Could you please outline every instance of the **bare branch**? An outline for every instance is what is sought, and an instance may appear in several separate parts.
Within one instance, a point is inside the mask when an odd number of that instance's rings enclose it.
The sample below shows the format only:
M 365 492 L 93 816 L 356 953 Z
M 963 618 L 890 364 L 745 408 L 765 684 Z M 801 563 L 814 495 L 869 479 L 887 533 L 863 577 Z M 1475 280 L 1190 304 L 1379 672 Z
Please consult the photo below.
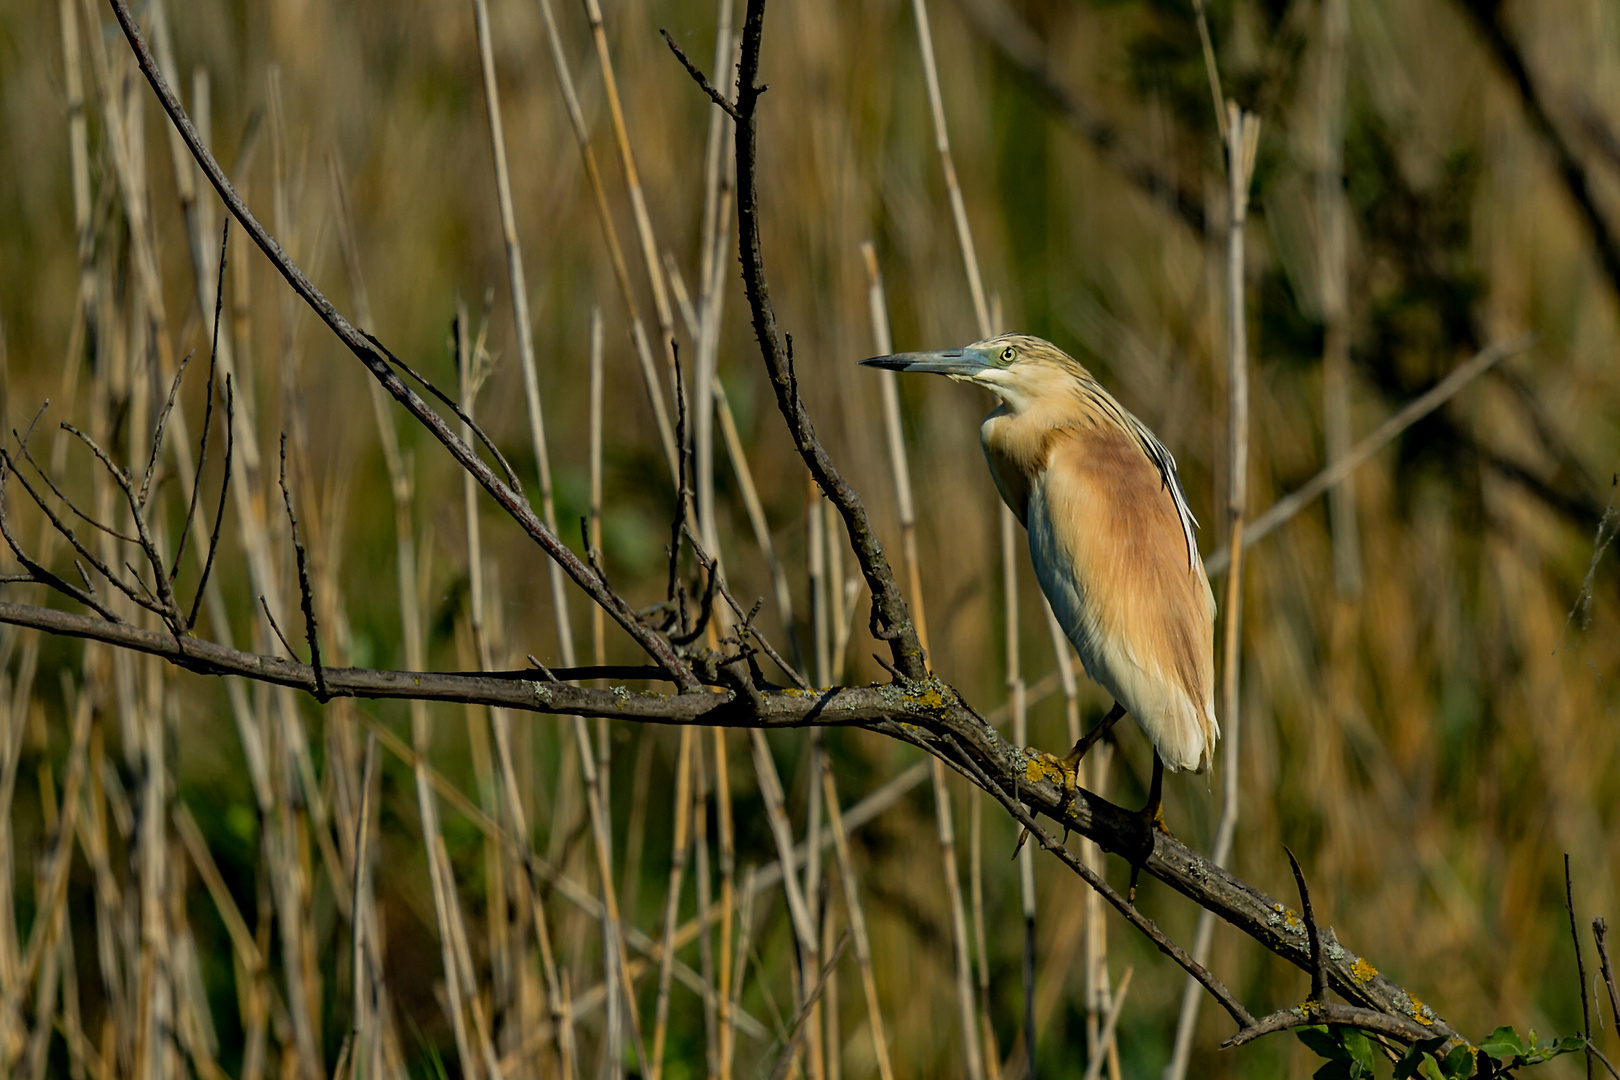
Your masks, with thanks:
M 1240 1046 L 1262 1036 L 1299 1027 L 1323 1024 L 1342 1025 L 1389 1037 L 1408 1045 L 1435 1036 L 1436 1032 L 1404 1017 L 1361 1007 L 1332 1003 L 1309 1009 L 1298 1007 L 1273 1013 L 1248 1026 L 1222 1043 L 1222 1049 Z

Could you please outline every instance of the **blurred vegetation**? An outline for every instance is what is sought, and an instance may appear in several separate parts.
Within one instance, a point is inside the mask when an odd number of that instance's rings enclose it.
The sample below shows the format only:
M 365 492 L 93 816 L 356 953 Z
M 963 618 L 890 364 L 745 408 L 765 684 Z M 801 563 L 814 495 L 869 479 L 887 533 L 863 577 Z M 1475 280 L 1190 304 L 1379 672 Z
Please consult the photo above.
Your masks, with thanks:
M 1606 219 L 1620 224 L 1620 9 L 1596 0 L 1365 0 L 1351 5 L 1343 102 L 1352 429 L 1360 436 L 1484 345 L 1533 330 L 1537 344 L 1463 392 L 1354 474 L 1360 592 L 1337 586 L 1325 503 L 1249 551 L 1243 636 L 1243 782 L 1235 872 L 1280 897 L 1293 895 L 1283 842 L 1302 858 L 1324 923 L 1466 1033 L 1509 1024 L 1565 1036 L 1581 1024 L 1559 853 L 1571 852 L 1577 911 L 1620 917 L 1620 616 L 1612 539 L 1620 452 L 1620 296 L 1555 156 L 1480 28 L 1504 27 Z M 1176 454 L 1208 554 L 1220 545 L 1226 451 L 1221 159 L 1197 27 L 1184 0 L 937 0 L 931 12 L 953 149 L 985 275 L 1006 327 L 1046 336 L 1083 360 Z M 481 310 L 494 369 L 478 414 L 527 485 L 533 475 L 471 4 L 218 2 L 171 5 L 173 49 L 190 104 L 195 70 L 211 80 L 213 147 L 256 211 L 332 299 L 351 310 L 328 162 L 343 170 L 376 334 L 412 366 L 453 388 L 450 328 L 458 296 Z M 35 882 L 56 821 L 74 708 L 90 692 L 96 772 L 83 797 L 111 855 L 104 876 L 74 847 L 61 992 L 110 1075 L 135 1075 L 134 1048 L 112 1022 L 163 977 L 177 1000 L 206 1004 L 208 1056 L 233 1077 L 251 1061 L 247 976 L 211 894 L 166 814 L 168 968 L 144 970 L 136 837 L 145 775 L 130 713 L 161 714 L 168 766 L 161 809 L 187 807 L 265 959 L 273 998 L 263 1075 L 296 1076 L 263 818 L 222 684 L 135 660 L 140 696 L 117 690 L 107 651 L 47 638 L 25 678 L 32 634 L 0 630 L 7 845 L 16 927 L 0 930 L 0 971 L 13 971 L 41 910 Z M 765 46 L 761 184 L 767 269 L 817 429 L 899 549 L 877 384 L 852 364 L 874 352 L 860 243 L 876 243 L 898 349 L 948 347 L 976 336 L 928 112 L 911 5 L 892 0 L 774 5 Z M 156 377 L 145 353 L 129 209 L 108 149 L 107 95 L 134 132 L 173 355 L 209 350 L 163 119 L 104 9 L 64 1 L 108 53 L 111 83 L 86 78 L 97 333 L 84 337 L 59 5 L 17 5 L 0 24 L 0 318 L 7 428 L 90 416 L 121 447 L 140 447 Z M 605 561 L 616 586 L 638 604 L 663 599 L 671 483 L 535 4 L 492 0 L 495 54 L 563 538 L 589 509 L 587 359 L 593 306 L 606 321 Z M 1208 16 L 1226 93 L 1264 119 L 1249 242 L 1253 513 L 1323 467 L 1323 319 L 1313 163 L 1322 6 L 1309 0 L 1213 0 Z M 236 235 L 228 299 L 244 316 L 259 457 L 272 463 L 281 431 L 301 433 L 293 477 L 336 663 L 404 667 L 389 481 L 362 371 Z M 903 385 L 934 668 L 984 712 L 1006 700 L 996 498 L 975 439 L 984 396 L 937 379 Z M 852 836 L 890 1044 L 900 1076 L 962 1076 L 951 933 L 929 795 L 919 787 Z M 709 105 L 665 51 L 660 26 L 708 69 L 716 13 L 703 2 L 624 0 L 603 14 L 657 241 L 696 292 Z M 733 591 L 763 598 L 767 633 L 808 642 L 807 484 L 764 381 L 736 274 L 727 274 L 718 362 L 800 621 L 784 627 L 729 461 L 716 452 L 716 511 Z M 410 1076 L 459 1075 L 411 764 L 383 752 L 375 882 L 394 1025 Z M 670 869 L 677 731 L 614 726 L 605 741 L 617 884 L 626 922 L 659 936 Z M 404 427 L 429 668 L 475 669 L 465 525 L 452 461 Z M 1081 883 L 1050 860 L 1037 860 L 1041 1073 L 1077 1076 L 1086 1058 Z M 495 666 L 561 663 L 543 556 L 487 505 L 481 542 Z M 294 805 L 322 1061 L 334 1068 L 351 1023 L 348 921 L 320 847 L 348 844 Z M 565 721 L 516 718 L 536 850 L 589 891 L 598 888 Z M 990 1019 L 1009 1077 L 1023 1068 L 1020 912 L 1011 823 L 992 805 L 981 835 Z M 1117 1035 L 1121 1076 L 1156 1076 L 1168 1058 L 1184 975 L 1115 921 L 1107 939 L 1110 972 L 1135 971 Z M 295 707 L 328 801 L 373 718 L 409 742 L 405 705 L 299 701 Z M 494 977 L 490 847 L 475 821 L 441 801 L 444 836 L 480 980 Z M 556 8 L 622 242 L 636 237 L 584 12 Z M 791 1007 L 792 934 L 779 896 L 760 894 L 743 1007 L 773 1030 Z M 1284 1037 L 1217 1052 L 1228 1018 L 1203 1009 L 1190 1076 L 1305 1076 L 1315 1059 Z M 1256 1013 L 1302 999 L 1306 977 L 1218 928 L 1211 966 Z M 489 750 L 478 711 L 432 706 L 431 766 L 482 806 Z M 840 797 L 851 804 L 913 763 L 916 752 L 863 733 L 827 732 Z M 1094 139 L 985 30 L 983 12 L 1011 12 L 1044 43 L 1046 71 L 1111 132 Z M 777 857 L 742 736 L 729 742 L 738 873 Z M 552 893 L 553 938 L 577 996 L 603 978 L 597 923 Z M 235 642 L 276 652 L 231 528 L 219 569 Z M 1208 848 L 1223 775 L 1171 778 L 1165 813 L 1181 838 Z M 838 1008 L 845 1077 L 877 1076 L 855 967 L 846 957 Z M 703 1075 L 704 1022 L 698 997 L 675 985 L 667 1076 Z M 1028 562 L 1019 576 L 1023 672 L 1035 686 L 1055 665 Z M 807 733 L 770 736 L 799 830 L 812 784 Z M 1109 796 L 1135 806 L 1151 763 L 1144 737 L 1122 725 Z M 880 681 L 857 592 L 836 679 Z M 283 590 L 294 596 L 293 559 L 269 472 L 262 490 L 231 492 L 265 507 Z M 1148 881 L 1138 901 L 1178 941 L 1190 941 L 1197 911 Z M 86 1067 L 47 1014 L 40 1070 L 78 1078 Z M 1068 745 L 1060 693 L 1031 705 L 1032 742 Z M 736 1072 L 753 1076 L 775 1056 L 771 1042 L 741 1035 Z M 581 1015 L 582 1075 L 596 1075 L 601 1011 Z M 194 369 L 180 406 L 200 431 L 203 382 Z M 75 449 L 62 482 L 89 491 L 90 458 Z M 608 662 L 637 663 L 632 643 L 608 633 Z M 20 1039 L 34 1029 L 36 988 L 5 988 L 27 1004 Z M 635 258 L 630 277 L 648 319 L 654 297 Z M 636 987 L 649 1038 L 656 978 Z M 587 603 L 573 596 L 575 637 L 590 642 Z M 185 507 L 172 482 L 161 493 L 173 528 Z M 970 795 L 958 789 L 958 832 L 967 851 Z M 1542 1067 L 1547 1077 L 1577 1075 L 1574 1054 Z M 1087 723 L 1109 702 L 1084 683 Z M 276 695 L 252 686 L 252 708 L 268 715 Z M 719 824 L 706 800 L 709 874 Z M 1620 1061 L 1612 1028 L 1595 1042 Z M 504 1053 L 527 1032 L 498 1031 Z

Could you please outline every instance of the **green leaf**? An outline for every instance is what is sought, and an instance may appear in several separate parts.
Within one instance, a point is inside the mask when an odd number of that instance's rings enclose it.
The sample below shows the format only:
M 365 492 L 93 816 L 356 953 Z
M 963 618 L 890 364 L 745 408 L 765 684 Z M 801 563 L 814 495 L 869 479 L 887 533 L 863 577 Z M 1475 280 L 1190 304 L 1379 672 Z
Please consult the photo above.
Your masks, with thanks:
M 1375 1057 L 1372 1047 L 1365 1033 L 1358 1029 L 1350 1028 L 1340 1029 L 1341 1044 L 1356 1064 L 1360 1067 L 1362 1075 L 1370 1078 L 1373 1074 Z
M 1424 1080 L 1447 1080 L 1447 1077 L 1442 1074 L 1441 1069 L 1436 1060 L 1431 1054 L 1423 1053 L 1417 1075 Z
M 1410 1080 L 1418 1075 L 1425 1061 L 1434 1062 L 1433 1055 L 1445 1041 L 1443 1036 L 1420 1041 L 1409 1048 L 1405 1054 L 1394 1067 L 1393 1080 Z
M 1359 1066 L 1352 1062 L 1344 1060 L 1328 1060 L 1313 1075 L 1313 1080 L 1361 1080 Z
M 1313 1025 L 1295 1028 L 1296 1035 L 1302 1043 L 1319 1056 L 1330 1061 L 1352 1061 L 1350 1053 L 1346 1050 L 1338 1034 L 1330 1031 L 1325 1025 Z
M 1505 1062 L 1515 1056 L 1523 1055 L 1526 1049 L 1515 1030 L 1508 1026 L 1500 1026 L 1480 1043 L 1480 1049 L 1493 1058 Z
M 1467 1080 L 1475 1074 L 1476 1063 L 1474 1053 L 1467 1045 L 1459 1045 L 1449 1053 L 1446 1060 L 1444 1073 L 1446 1080 Z

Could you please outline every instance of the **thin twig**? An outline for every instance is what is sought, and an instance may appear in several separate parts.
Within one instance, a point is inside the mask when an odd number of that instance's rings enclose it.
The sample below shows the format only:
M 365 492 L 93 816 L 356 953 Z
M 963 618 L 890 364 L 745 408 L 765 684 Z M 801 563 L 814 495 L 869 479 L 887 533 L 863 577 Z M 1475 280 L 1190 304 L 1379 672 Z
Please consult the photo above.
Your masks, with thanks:
M 234 447 L 234 421 L 235 403 L 233 381 L 228 374 L 225 381 L 226 396 L 226 447 L 219 500 L 216 509 L 214 524 L 205 561 L 191 609 L 187 618 L 186 625 L 188 630 L 195 626 L 200 607 L 219 546 L 226 497 L 230 486 L 232 458 Z
M 1327 1002 L 1327 979 L 1319 931 L 1315 918 L 1305 877 L 1296 857 L 1285 844 L 1284 850 L 1288 857 L 1300 896 L 1302 919 L 1305 923 L 1311 956 L 1311 986 L 1308 1002 L 1323 1004 Z
M 1090 1059 L 1083 1080 L 1098 1080 L 1105 1063 L 1110 1057 L 1110 1052 L 1117 1044 L 1117 1027 L 1124 1005 L 1134 970 L 1132 966 L 1127 966 L 1113 992 L 1113 1002 L 1103 1023 L 1098 1046 L 1090 1050 Z
M 1611 1014 L 1616 1030 L 1620 1030 L 1620 990 L 1617 990 L 1616 978 L 1611 966 L 1606 941 L 1608 928 L 1605 920 L 1601 916 L 1593 919 L 1592 929 L 1602 977 L 1606 986 L 1611 1007 Z
M 737 108 L 717 89 L 712 84 L 699 68 L 690 60 L 666 29 L 661 27 L 659 31 L 670 49 L 692 77 L 716 105 L 735 120 L 740 118 Z
M 295 661 L 297 660 L 297 653 L 290 645 L 287 639 L 280 629 L 271 613 L 265 597 L 261 594 L 258 599 L 271 628 L 285 650 L 289 658 Z
M 306 633 L 316 685 L 315 697 L 324 704 L 329 697 L 326 686 L 320 652 L 318 624 L 314 612 L 313 596 L 308 570 L 306 550 L 299 537 L 298 524 L 286 478 L 286 436 L 283 432 L 280 442 L 280 466 L 279 481 L 289 522 L 291 538 L 294 547 L 302 610 L 306 624 Z
M 770 1080 L 784 1080 L 793 1064 L 795 1051 L 804 1034 L 806 1024 L 812 1015 L 829 980 L 850 941 L 850 931 L 846 930 L 833 954 L 827 960 L 817 980 L 800 1006 L 785 1044 L 779 1054 L 770 1074 Z
M 219 276 L 215 292 L 215 305 L 210 354 L 209 375 L 205 390 L 205 413 L 196 468 L 192 482 L 187 511 L 180 530 L 180 535 L 170 574 L 171 583 L 177 577 L 181 561 L 195 516 L 203 470 L 206 462 L 211 430 L 219 349 L 219 328 L 222 312 L 224 281 L 230 224 L 230 219 L 226 218 L 222 231 L 219 264 Z
M 1591 1043 L 1591 1025 L 1588 990 L 1573 898 L 1569 852 L 1565 852 L 1563 857 L 1566 904 L 1574 948 L 1583 1018 L 1582 1031 L 1583 1046 L 1585 1053 L 1587 1080 L 1592 1080 L 1594 1064 Z

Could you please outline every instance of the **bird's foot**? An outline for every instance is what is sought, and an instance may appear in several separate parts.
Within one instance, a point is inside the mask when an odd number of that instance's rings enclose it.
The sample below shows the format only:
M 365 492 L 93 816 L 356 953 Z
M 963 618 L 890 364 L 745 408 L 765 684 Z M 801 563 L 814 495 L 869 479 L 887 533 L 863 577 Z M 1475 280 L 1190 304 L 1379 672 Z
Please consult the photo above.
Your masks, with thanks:
M 1167 825 L 1163 812 L 1162 804 L 1155 804 L 1144 807 L 1139 813 L 1144 822 L 1144 827 L 1152 829 L 1169 838 L 1174 839 L 1174 835 Z

